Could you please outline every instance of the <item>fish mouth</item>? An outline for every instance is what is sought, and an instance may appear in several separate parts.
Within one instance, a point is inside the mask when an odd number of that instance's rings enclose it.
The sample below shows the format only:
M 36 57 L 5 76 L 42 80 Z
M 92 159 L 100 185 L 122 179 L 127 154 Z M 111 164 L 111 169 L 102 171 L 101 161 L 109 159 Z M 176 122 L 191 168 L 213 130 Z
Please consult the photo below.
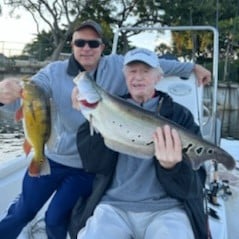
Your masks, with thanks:
M 99 101 L 91 102 L 86 101 L 88 100 L 80 100 L 81 104 L 86 107 L 89 108 L 96 108 L 97 104 L 98 106 Z

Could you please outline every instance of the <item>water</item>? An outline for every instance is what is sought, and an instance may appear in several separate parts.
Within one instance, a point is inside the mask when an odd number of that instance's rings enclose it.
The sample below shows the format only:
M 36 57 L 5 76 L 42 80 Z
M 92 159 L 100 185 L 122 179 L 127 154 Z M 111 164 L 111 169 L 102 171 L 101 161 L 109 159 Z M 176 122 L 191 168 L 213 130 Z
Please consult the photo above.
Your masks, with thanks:
M 24 135 L 22 126 L 22 122 L 15 122 L 14 118 L 14 114 L 0 110 L 0 163 L 8 159 L 14 158 L 23 154 L 23 149 L 22 147 L 24 139 Z
M 237 139 L 239 139 L 239 110 L 225 110 L 223 111 L 219 111 L 219 114 L 222 121 L 222 137 L 227 138 L 227 137 L 231 137 Z
M 0 158 L 0 162 L 7 159 L 15 157 L 23 153 L 22 145 L 24 140 L 24 135 L 22 126 L 22 122 L 16 122 L 14 119 L 14 114 L 7 112 L 3 112 L 0 108 L 0 153 L 1 157 Z M 222 138 L 230 138 L 239 139 L 239 110 L 226 110 L 218 112 L 222 121 Z
M 17 122 L 15 120 L 15 114 L 7 111 L 5 111 L 0 108 L 0 133 L 17 133 L 22 134 L 23 132 L 22 126 L 22 122 L 21 121 Z

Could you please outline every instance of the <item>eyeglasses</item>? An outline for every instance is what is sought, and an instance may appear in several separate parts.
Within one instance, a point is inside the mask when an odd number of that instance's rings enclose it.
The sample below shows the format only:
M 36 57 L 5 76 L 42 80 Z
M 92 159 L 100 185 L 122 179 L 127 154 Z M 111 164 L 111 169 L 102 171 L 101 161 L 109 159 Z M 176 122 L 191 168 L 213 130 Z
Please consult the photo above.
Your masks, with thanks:
M 74 45 L 78 47 L 84 47 L 86 43 L 87 44 L 89 44 L 87 45 L 91 48 L 97 48 L 102 44 L 101 40 L 89 40 L 77 39 L 74 41 Z

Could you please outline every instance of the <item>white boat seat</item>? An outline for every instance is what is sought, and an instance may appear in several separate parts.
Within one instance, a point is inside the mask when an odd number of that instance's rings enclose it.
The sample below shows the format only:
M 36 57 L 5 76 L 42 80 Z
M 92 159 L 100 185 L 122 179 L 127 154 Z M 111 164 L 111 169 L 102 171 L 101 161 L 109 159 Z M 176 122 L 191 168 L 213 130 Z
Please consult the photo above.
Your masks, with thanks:
M 183 105 L 191 111 L 193 115 L 195 120 L 199 125 L 202 123 L 203 109 L 203 88 L 202 86 L 198 87 L 197 84 L 196 77 L 194 73 L 192 73 L 189 77 L 188 79 L 184 80 L 182 78 L 175 76 L 170 76 L 162 78 L 158 84 L 156 85 L 156 89 L 166 92 L 174 99 L 174 101 Z

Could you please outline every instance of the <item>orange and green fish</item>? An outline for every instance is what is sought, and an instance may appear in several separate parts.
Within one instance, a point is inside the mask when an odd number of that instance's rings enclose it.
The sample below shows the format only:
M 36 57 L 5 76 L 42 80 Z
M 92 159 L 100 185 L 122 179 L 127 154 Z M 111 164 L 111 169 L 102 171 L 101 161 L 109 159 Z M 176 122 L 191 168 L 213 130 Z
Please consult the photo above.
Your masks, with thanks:
M 43 175 L 50 174 L 50 168 L 49 163 L 47 159 L 44 154 L 44 147 L 49 138 L 51 129 L 50 110 L 50 100 L 42 89 L 31 80 L 23 79 L 23 86 L 21 94 L 21 107 L 17 110 L 16 115 L 16 119 L 17 121 L 21 119 L 23 120 L 23 124 L 25 137 L 24 145 L 23 143 L 24 152 L 28 155 L 33 148 L 34 154 L 28 169 L 30 176 L 38 176 Z

